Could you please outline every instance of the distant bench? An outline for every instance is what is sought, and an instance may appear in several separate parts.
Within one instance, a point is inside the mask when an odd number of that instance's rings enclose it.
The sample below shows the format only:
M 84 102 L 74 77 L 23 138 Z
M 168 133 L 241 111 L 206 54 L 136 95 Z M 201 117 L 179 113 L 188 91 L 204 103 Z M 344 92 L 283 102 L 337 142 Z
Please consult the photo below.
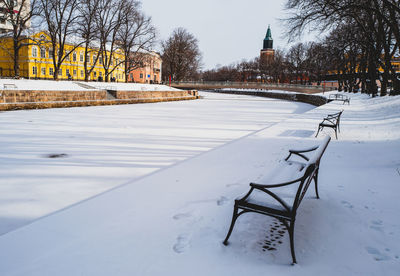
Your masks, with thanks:
M 289 154 L 286 158 L 282 165 L 272 172 L 274 177 L 265 179 L 267 183 L 276 183 L 274 184 L 262 184 L 250 183 L 250 189 L 246 195 L 235 200 L 232 221 L 226 237 L 223 244 L 228 246 L 228 241 L 238 217 L 244 213 L 253 212 L 273 217 L 283 223 L 289 233 L 291 253 L 293 263 L 296 263 L 294 247 L 294 225 L 298 208 L 312 180 L 314 180 L 316 196 L 319 199 L 318 190 L 318 177 L 320 161 L 331 139 L 330 136 L 326 136 L 318 146 L 302 150 L 289 150 Z M 300 157 L 302 161 L 289 161 L 292 155 Z M 315 153 L 311 157 L 306 156 L 311 152 Z M 276 180 L 286 178 L 283 182 Z
M 329 127 L 334 129 L 336 138 L 338 140 L 337 133 L 338 130 L 340 134 L 340 121 L 343 110 L 340 111 L 340 112 L 329 114 L 325 117 L 321 123 L 319 123 L 318 129 L 317 133 L 315 137 L 317 137 L 320 131 L 322 131 L 324 127 Z
M 4 83 L 3 85 L 3 89 L 17 89 L 17 86 L 15 84 L 9 83 L 8 84 Z
M 344 103 L 342 104 L 348 103 L 349 106 L 350 104 L 350 98 L 346 95 L 335 93 L 337 94 L 330 94 L 328 100 L 329 101 L 341 101 Z

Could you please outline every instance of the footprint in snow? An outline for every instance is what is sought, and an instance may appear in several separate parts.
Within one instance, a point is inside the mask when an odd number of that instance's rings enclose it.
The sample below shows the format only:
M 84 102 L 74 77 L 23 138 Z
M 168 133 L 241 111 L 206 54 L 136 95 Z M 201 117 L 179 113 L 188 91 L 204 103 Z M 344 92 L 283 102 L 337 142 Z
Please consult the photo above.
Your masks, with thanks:
M 353 208 L 355 207 L 350 203 L 346 201 L 341 201 L 341 202 L 344 206 L 344 207 L 352 209 Z
M 377 261 L 385 261 L 390 259 L 390 257 L 382 253 L 377 249 L 372 247 L 366 247 L 367 252 L 372 255 L 373 255 L 373 258 Z
M 189 213 L 180 213 L 175 215 L 174 214 L 173 219 L 178 220 L 191 217 L 191 214 Z
M 223 196 L 221 196 L 217 201 L 217 205 L 220 206 L 224 205 L 228 200 L 229 199 Z
M 177 240 L 173 247 L 173 250 L 177 253 L 183 253 L 190 244 L 189 235 L 185 234 L 180 234 L 177 238 Z
M 229 188 L 235 186 L 239 186 L 242 184 L 238 183 L 233 183 L 229 184 L 226 184 L 226 187 Z
M 370 228 L 380 232 L 384 232 L 383 231 L 382 225 L 383 227 L 383 221 L 381 220 L 375 220 L 370 222 L 373 224 L 371 226 L 370 224 Z

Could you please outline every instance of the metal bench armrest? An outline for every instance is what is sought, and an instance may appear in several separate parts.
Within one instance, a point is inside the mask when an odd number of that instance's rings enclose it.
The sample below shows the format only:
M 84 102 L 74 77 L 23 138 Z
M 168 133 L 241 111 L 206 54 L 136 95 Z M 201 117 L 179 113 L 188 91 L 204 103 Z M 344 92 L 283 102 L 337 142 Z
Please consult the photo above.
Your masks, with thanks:
M 307 161 L 310 159 L 301 153 L 303 153 L 310 152 L 315 150 L 319 147 L 317 146 L 315 146 L 310 148 L 298 150 L 292 149 L 289 150 L 289 154 L 285 159 L 285 161 L 288 161 L 292 154 L 295 155 L 296 155 L 306 160 Z

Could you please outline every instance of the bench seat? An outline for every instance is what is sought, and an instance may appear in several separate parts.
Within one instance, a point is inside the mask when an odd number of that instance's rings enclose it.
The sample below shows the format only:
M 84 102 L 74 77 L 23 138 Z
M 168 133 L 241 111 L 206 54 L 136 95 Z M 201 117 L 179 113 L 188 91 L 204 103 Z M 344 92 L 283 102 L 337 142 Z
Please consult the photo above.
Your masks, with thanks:
M 257 205 L 266 209 L 273 209 L 278 211 L 282 211 L 282 215 L 287 213 L 288 209 L 291 210 L 295 199 L 294 195 L 298 189 L 298 183 L 290 185 L 280 187 L 278 191 L 274 193 L 283 201 L 284 205 L 273 198 L 269 196 L 263 191 L 256 189 L 243 201 L 248 204 Z M 300 178 L 304 172 L 305 164 L 298 162 L 290 162 L 284 161 L 281 164 L 272 170 L 272 173 L 265 176 L 256 182 L 263 183 L 282 183 L 290 181 L 290 180 Z M 238 200 L 243 197 L 237 197 Z

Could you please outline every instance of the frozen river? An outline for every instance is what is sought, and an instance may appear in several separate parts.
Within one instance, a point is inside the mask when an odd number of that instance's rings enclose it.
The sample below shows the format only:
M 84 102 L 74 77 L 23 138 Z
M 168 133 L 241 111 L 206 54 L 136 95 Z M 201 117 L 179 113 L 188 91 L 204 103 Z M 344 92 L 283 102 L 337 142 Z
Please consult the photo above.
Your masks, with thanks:
M 8 232 L 34 220 L 121 185 L 205 152 L 239 138 L 268 127 L 295 115 L 310 110 L 313 106 L 306 104 L 252 97 L 201 92 L 202 99 L 192 101 L 170 102 L 164 103 L 55 109 L 0 112 L 0 174 L 2 180 L 0 186 L 0 235 Z

